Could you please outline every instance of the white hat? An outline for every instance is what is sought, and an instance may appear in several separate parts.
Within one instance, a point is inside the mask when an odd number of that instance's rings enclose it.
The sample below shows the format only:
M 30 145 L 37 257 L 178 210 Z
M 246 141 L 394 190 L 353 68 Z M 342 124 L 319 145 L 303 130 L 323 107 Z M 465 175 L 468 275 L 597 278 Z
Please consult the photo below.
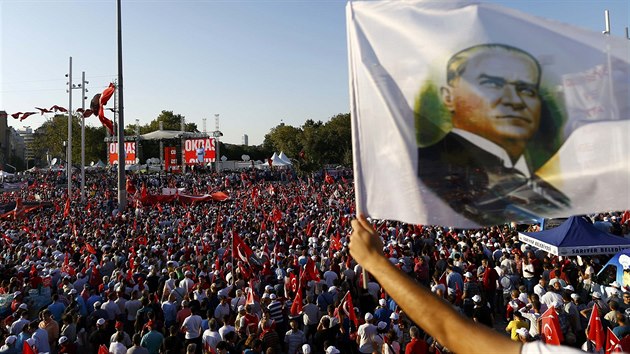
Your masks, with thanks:
M 572 291 L 574 291 L 574 287 L 571 285 L 567 285 L 567 286 L 563 288 L 566 290 L 574 292 Z
M 25 303 L 21 303 L 23 304 L 20 304 L 18 308 L 20 309 L 27 310 L 28 310 L 28 305 Z
M 382 306 L 386 306 L 386 300 L 381 298 L 380 300 L 379 298 L 379 305 Z
M 614 282 L 610 284 L 610 286 L 615 288 L 619 289 L 621 288 L 620 284 L 616 281 L 614 281 Z
M 272 300 L 278 299 L 277 298 L 276 294 L 270 294 L 269 298 Z
M 386 323 L 382 321 L 379 321 L 377 325 L 378 329 L 382 330 L 386 328 L 387 327 L 387 323 Z
M 372 314 L 368 312 L 368 314 L 367 312 L 364 316 L 365 321 L 369 321 L 373 319 L 374 318 Z
M 67 340 L 68 342 L 68 337 L 64 336 L 61 336 L 58 341 L 58 342 L 60 345 L 66 342 Z
M 302 345 L 302 353 L 305 354 L 311 354 L 312 352 L 311 348 L 309 344 L 306 344 Z
M 263 299 L 268 298 L 269 298 L 269 293 L 264 293 L 262 296 Z
M 99 318 L 96 323 L 97 325 L 101 325 L 101 326 L 105 324 L 105 320 L 103 318 Z
M 472 298 L 473 302 L 477 303 L 481 302 L 481 297 L 478 295 L 474 295 Z
M 10 345 L 14 343 L 17 339 L 18 338 L 14 335 L 10 335 L 5 339 L 5 343 L 6 345 Z
M 575 300 L 579 299 L 580 296 L 576 293 L 573 293 L 570 295 L 573 300 Z
M 326 350 L 325 353 L 328 354 L 339 354 L 340 352 L 337 348 L 333 346 L 329 346 Z
M 465 274 L 464 272 L 464 277 L 467 278 L 472 278 L 472 273 L 468 272 L 466 272 Z
M 72 288 L 69 292 L 69 295 L 73 295 L 77 293 L 77 290 L 73 288 L 73 290 Z
M 516 330 L 516 332 L 518 335 L 525 336 L 529 336 L 529 331 L 525 328 L 520 328 Z
M 93 306 L 95 308 L 97 308 L 101 306 L 103 304 L 99 301 L 96 301 Z
M 15 291 L 13 295 L 15 296 L 13 297 L 16 297 L 22 294 L 21 293 L 20 291 Z
M 273 288 L 271 285 L 266 285 L 265 288 L 266 291 L 270 291 L 274 289 Z
M 239 305 L 237 309 L 238 312 L 245 310 L 245 307 L 243 305 Z
M 593 292 L 592 295 L 592 297 L 597 299 L 601 299 L 601 294 L 598 292 Z
M 390 319 L 393 320 L 397 320 L 399 319 L 399 315 L 395 312 L 394 312 L 390 315 Z

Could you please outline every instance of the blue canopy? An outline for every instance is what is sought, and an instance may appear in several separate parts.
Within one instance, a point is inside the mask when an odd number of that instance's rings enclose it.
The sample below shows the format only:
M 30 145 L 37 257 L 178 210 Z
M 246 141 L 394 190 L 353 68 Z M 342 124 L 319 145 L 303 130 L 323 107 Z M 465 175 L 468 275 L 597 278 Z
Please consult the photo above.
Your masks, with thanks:
M 630 240 L 601 231 L 580 217 L 572 216 L 556 228 L 539 232 L 529 233 L 519 233 L 519 240 L 552 254 L 562 256 L 567 256 L 609 254 L 614 254 L 625 248 L 630 248 Z

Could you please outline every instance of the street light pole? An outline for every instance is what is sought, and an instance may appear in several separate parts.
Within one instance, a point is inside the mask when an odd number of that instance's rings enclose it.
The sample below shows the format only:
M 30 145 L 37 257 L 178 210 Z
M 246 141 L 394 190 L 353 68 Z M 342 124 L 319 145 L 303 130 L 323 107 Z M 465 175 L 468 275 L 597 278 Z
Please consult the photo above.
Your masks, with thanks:
M 70 199 L 72 194 L 72 170 L 71 166 L 72 158 L 72 92 L 73 88 L 72 79 L 72 57 L 69 57 L 69 65 L 68 80 L 69 78 L 68 87 L 69 98 L 68 117 L 68 132 L 67 159 L 67 198 Z
M 117 29 L 118 51 L 118 114 L 119 118 L 118 125 L 118 196 L 119 212 L 123 212 L 126 208 L 127 201 L 126 188 L 125 164 L 124 133 L 124 115 L 123 92 L 123 72 L 122 49 L 122 25 L 121 4 L 121 0 L 117 0 Z
M 80 192 L 81 200 L 84 201 L 86 196 L 85 193 L 85 121 L 84 117 L 81 117 L 81 187 Z M 88 91 L 86 88 L 86 86 L 89 82 L 85 80 L 85 73 L 83 70 L 82 75 L 82 82 L 81 86 L 82 90 L 82 110 L 85 111 L 85 106 L 86 94 Z

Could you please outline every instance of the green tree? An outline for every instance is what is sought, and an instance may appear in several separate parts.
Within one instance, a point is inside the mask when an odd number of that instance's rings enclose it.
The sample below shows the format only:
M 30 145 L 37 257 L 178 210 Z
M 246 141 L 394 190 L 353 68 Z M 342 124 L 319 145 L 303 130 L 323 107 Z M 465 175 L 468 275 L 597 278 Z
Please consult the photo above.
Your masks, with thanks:
M 52 158 L 66 159 L 66 152 L 63 143 L 67 138 L 68 117 L 64 115 L 55 115 L 34 132 L 34 136 L 33 145 L 36 164 L 40 166 L 46 166 L 48 162 L 46 159 L 47 154 Z M 105 132 L 105 127 L 100 127 L 96 128 L 85 126 L 85 157 L 86 163 L 93 161 L 104 160 L 106 155 L 106 147 L 104 142 Z M 81 161 L 81 135 L 80 118 L 73 115 L 72 124 L 72 163 L 80 167 Z

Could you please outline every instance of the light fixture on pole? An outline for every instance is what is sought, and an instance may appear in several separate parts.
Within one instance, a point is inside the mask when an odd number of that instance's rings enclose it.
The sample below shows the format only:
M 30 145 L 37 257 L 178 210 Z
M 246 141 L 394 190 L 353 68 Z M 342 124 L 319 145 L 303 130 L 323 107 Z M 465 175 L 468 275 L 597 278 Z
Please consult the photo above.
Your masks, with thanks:
M 69 96 L 68 119 L 68 135 L 67 139 L 68 143 L 66 148 L 67 160 L 66 164 L 67 166 L 67 197 L 69 201 L 71 199 L 72 191 L 72 170 L 71 166 L 72 162 L 72 92 L 73 88 L 72 77 L 72 57 L 69 57 L 69 71 L 66 75 L 68 78 L 68 92 Z
M 85 118 L 81 115 L 81 185 L 80 192 L 81 200 L 84 201 L 85 199 Z M 86 94 L 88 91 L 86 85 L 90 83 L 85 80 L 85 73 L 83 70 L 82 75 L 82 81 L 81 85 L 82 93 L 82 107 L 83 113 L 85 110 L 85 100 L 87 99 Z
M 215 131 L 213 132 L 213 136 L 215 139 L 215 158 L 216 172 L 220 174 L 220 142 L 219 138 L 223 136 L 223 134 L 220 130 L 219 118 L 219 114 L 215 114 Z
M 118 128 L 118 182 L 117 187 L 118 191 L 118 210 L 122 213 L 126 208 L 127 201 L 125 168 L 124 131 L 124 115 L 123 92 L 123 71 L 122 48 L 122 25 L 121 4 L 121 0 L 117 0 L 117 33 L 118 55 L 118 114 L 119 120 L 117 130 Z

